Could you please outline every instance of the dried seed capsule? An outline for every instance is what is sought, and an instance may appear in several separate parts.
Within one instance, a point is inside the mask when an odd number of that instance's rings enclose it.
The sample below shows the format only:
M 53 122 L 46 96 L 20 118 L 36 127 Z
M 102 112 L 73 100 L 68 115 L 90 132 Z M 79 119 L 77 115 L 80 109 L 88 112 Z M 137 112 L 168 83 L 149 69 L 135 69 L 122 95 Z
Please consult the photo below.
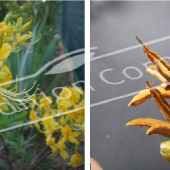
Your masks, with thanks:
M 148 129 L 146 133 L 147 135 L 158 134 L 162 136 L 170 138 L 170 127 L 163 124 L 161 125 L 155 125 L 153 126 L 149 129 Z
M 167 81 L 158 71 L 156 67 L 156 66 L 151 65 L 151 66 L 148 67 L 146 71 L 148 73 L 149 73 L 154 76 L 158 78 L 161 82 L 166 83 L 167 83 Z
M 170 89 L 170 82 L 166 82 L 168 83 L 162 83 L 161 86 L 162 87 L 166 90 L 169 91 Z
M 170 138 L 170 124 L 167 122 L 162 121 L 160 120 L 149 118 L 137 118 L 139 119 L 135 119 L 127 123 L 126 126 L 145 126 L 150 127 L 146 132 L 147 135 L 158 134 L 162 136 Z
M 170 67 L 169 63 L 164 60 L 160 55 L 153 51 L 148 48 L 148 46 L 144 45 L 142 41 L 136 36 L 135 38 L 140 42 L 138 43 L 141 43 L 143 47 L 143 50 L 146 55 L 150 61 L 154 64 L 155 64 L 155 60 L 159 60 L 170 72 Z
M 129 104 L 128 107 L 132 106 L 135 107 L 143 103 L 149 99 L 151 98 L 150 91 L 151 90 L 147 89 L 140 92 L 140 93 L 133 97 L 133 98 Z M 166 90 L 162 87 L 161 87 L 156 88 L 160 91 L 165 98 L 170 98 L 170 90 Z
M 150 91 L 147 89 L 140 92 L 140 93 L 133 97 L 133 98 L 129 104 L 128 103 L 128 107 L 132 106 L 135 107 L 143 103 L 149 99 L 150 97 L 151 99 Z
M 160 60 L 155 60 L 155 64 L 157 67 L 157 69 L 162 76 L 167 80 L 170 81 L 170 71 L 163 63 L 162 64 Z
M 169 121 L 170 121 L 170 106 L 168 102 L 166 101 L 164 97 L 158 89 L 154 88 L 154 85 L 151 86 L 147 80 L 146 82 L 148 85 L 148 87 L 150 91 L 150 93 L 153 99 L 156 103 L 159 108 L 163 114 L 165 118 Z
M 144 44 L 143 49 L 143 50 L 146 55 L 150 61 L 154 64 L 155 64 L 155 60 L 157 59 L 157 60 L 161 59 L 161 56 L 155 52 L 149 49 L 147 45 L 146 47 Z

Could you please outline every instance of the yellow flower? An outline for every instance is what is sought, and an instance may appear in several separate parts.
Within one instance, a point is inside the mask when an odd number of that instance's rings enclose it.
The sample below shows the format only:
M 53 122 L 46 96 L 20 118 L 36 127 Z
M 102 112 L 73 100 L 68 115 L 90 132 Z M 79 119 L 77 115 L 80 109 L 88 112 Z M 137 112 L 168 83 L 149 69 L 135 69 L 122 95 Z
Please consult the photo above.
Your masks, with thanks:
M 38 115 L 37 117 L 37 112 L 36 112 L 32 109 L 30 112 L 30 119 L 34 121 L 35 120 L 39 119 Z M 39 123 L 34 123 L 36 128 L 41 132 L 43 132 L 40 130 L 40 126 Z
M 82 89 L 80 87 L 74 88 L 76 87 L 69 87 L 70 90 L 72 94 L 70 98 L 72 102 L 77 103 L 79 101 L 80 97 L 80 96 L 82 92 Z M 79 90 L 79 91 L 78 92 L 78 90 Z M 81 93 L 80 92 L 81 90 Z
M 85 119 L 84 116 L 80 115 L 79 116 L 75 121 L 76 124 L 84 124 Z M 84 126 L 83 127 L 84 129 Z
M 3 43 L 3 44 L 0 50 L 0 60 L 5 59 L 8 57 L 11 52 L 11 50 L 12 50 L 10 45 L 7 43 Z
M 17 20 L 16 26 L 16 30 L 20 28 L 21 28 L 22 24 L 22 17 L 19 17 Z
M 52 101 L 52 98 L 50 97 L 43 97 L 42 99 L 41 97 L 40 103 L 43 105 L 47 106 L 51 105 Z
M 50 113 L 54 111 L 53 110 L 50 106 L 52 103 L 52 98 L 50 97 L 42 97 L 42 99 L 41 97 L 37 108 L 39 111 L 39 112 L 43 113 L 41 112 L 45 112 L 45 115 L 43 116 L 50 116 Z
M 84 115 L 85 117 L 84 113 L 84 109 L 79 109 L 81 110 L 74 111 L 74 109 L 83 108 L 84 106 L 84 100 L 82 100 L 79 104 L 75 104 L 74 107 L 73 112 L 68 114 L 68 117 L 70 117 L 74 119 L 76 123 L 80 124 L 84 124 Z M 80 121 L 81 120 L 83 121 Z
M 0 75 L 0 84 L 3 83 L 8 82 L 6 85 L 0 86 L 0 88 L 2 88 L 6 89 L 11 86 L 11 82 L 13 77 L 12 76 L 10 69 L 5 65 L 1 68 Z
M 48 157 L 51 159 L 52 159 L 58 155 L 58 152 L 62 158 L 65 159 L 69 158 L 69 156 L 66 150 L 67 148 L 64 142 L 64 140 L 60 140 L 58 143 L 53 146 L 51 146 L 52 154 Z
M 60 120 L 60 123 L 63 127 L 65 124 L 65 120 L 63 115 Z
M 73 87 L 64 87 L 61 92 L 59 96 L 59 97 L 64 99 L 67 98 L 65 99 L 70 99 L 71 101 L 75 103 L 80 99 L 80 95 L 81 95 L 79 91 L 81 91 L 81 93 L 83 93 L 82 89 L 78 87 L 77 88 Z
M 36 112 L 33 110 L 31 110 L 30 113 L 30 119 L 32 120 L 36 120 L 37 118 Z
M 29 31 L 28 34 L 21 35 L 20 33 L 17 33 L 14 41 L 12 44 L 12 47 L 15 48 L 20 44 L 27 45 L 30 43 L 26 43 L 26 40 L 30 39 L 33 35 L 33 33 Z
M 15 28 L 15 26 L 12 26 L 10 21 L 7 26 L 5 22 L 1 22 L 0 25 L 0 34 L 2 35 L 1 39 L 2 37 L 2 42 L 14 41 L 13 40 L 13 36 Z
M 5 22 L 1 22 L 0 25 L 0 29 L 2 30 L 6 25 L 6 23 Z
M 74 167 L 75 167 L 83 163 L 83 156 L 82 155 L 78 153 L 78 149 L 76 149 L 76 153 L 72 155 L 69 163 L 68 164 L 73 166 Z
M 57 131 L 58 131 L 59 127 L 59 123 L 54 120 L 56 119 L 52 118 L 49 118 L 45 120 L 42 120 L 43 126 L 44 124 L 44 129 L 46 137 Z
M 15 28 L 15 26 L 12 26 L 10 21 L 8 24 L 8 26 L 5 22 L 1 22 L 0 25 L 0 33 L 3 33 L 7 35 L 10 33 L 14 33 L 13 32 Z
M 62 133 L 64 137 L 64 139 L 69 141 L 70 142 L 74 144 L 77 144 L 78 146 L 79 142 L 76 138 L 77 137 L 82 133 L 80 132 L 72 132 L 72 129 L 67 125 L 66 124 L 65 128 L 62 129 Z
M 73 104 L 70 100 L 66 99 L 62 99 L 58 101 L 57 102 L 59 108 L 59 112 L 64 112 L 70 109 L 73 105 Z
M 54 146 L 55 144 L 55 138 L 53 136 L 52 138 L 50 134 L 46 139 L 46 142 L 47 146 Z
M 73 106 L 74 108 L 74 105 L 78 104 L 78 103 L 80 99 L 82 93 L 83 95 L 83 93 L 82 89 L 77 87 L 78 88 L 72 87 L 64 87 L 61 92 L 58 99 L 57 98 L 57 103 L 59 110 L 64 111 L 66 111 L 72 108 Z
M 32 23 L 32 19 L 27 23 L 23 25 L 22 24 L 22 18 L 19 18 L 16 25 L 13 21 L 12 23 L 7 21 L 9 19 L 9 15 L 5 18 L 4 22 L 0 22 L 0 111 L 4 111 L 8 110 L 7 104 L 9 105 L 14 112 L 10 113 L 9 114 L 11 114 L 15 112 L 15 111 L 19 111 L 27 109 L 27 105 L 32 99 L 32 95 L 28 97 L 25 95 L 32 90 L 35 85 L 35 84 L 30 88 L 32 89 L 22 91 L 21 93 L 17 93 L 18 87 L 17 83 L 14 85 L 16 86 L 11 89 L 7 89 L 12 86 L 11 85 L 13 77 L 12 76 L 10 69 L 5 65 L 3 67 L 3 63 L 7 61 L 7 59 L 11 52 L 14 52 L 14 48 L 12 48 L 10 44 L 13 43 L 14 47 L 21 44 L 27 45 L 29 43 L 25 42 L 34 35 L 32 34 L 34 33 L 30 32 L 21 35 L 21 32 L 27 32 L 30 27 Z M 33 120 L 36 117 L 33 117 L 33 113 L 30 114 Z M 3 114 L 8 114 L 7 112 L 0 112 Z M 17 27 L 18 34 L 16 34 L 16 29 Z M 14 110 L 14 106 L 15 108 L 17 110 Z
M 21 17 L 19 18 L 18 19 L 16 25 L 17 27 L 15 31 L 16 33 L 21 32 L 26 32 L 30 30 L 32 23 L 33 19 L 32 21 L 32 17 L 30 21 L 26 23 L 22 26 L 22 17 Z
M 59 98 L 56 102 L 56 107 L 53 107 L 52 103 L 52 98 L 50 97 L 43 97 L 43 96 L 39 99 L 37 99 L 38 105 L 34 105 L 33 109 L 37 109 L 36 110 L 40 118 L 45 118 L 49 116 L 51 117 L 47 119 L 42 119 L 43 132 L 45 135 L 46 145 L 50 147 L 52 152 L 52 153 L 48 158 L 52 159 L 59 155 L 64 159 L 70 158 L 67 152 L 66 142 L 69 143 L 69 142 L 75 145 L 79 145 L 79 140 L 83 142 L 84 134 L 84 128 L 82 128 L 84 123 L 84 109 L 79 110 L 72 112 L 74 113 L 64 115 L 56 118 L 52 117 L 52 116 L 57 114 L 55 113 L 60 113 L 62 110 L 67 111 L 71 109 L 73 110 L 75 109 L 84 107 L 84 97 L 83 93 L 84 92 L 80 93 L 76 90 L 76 88 L 71 87 L 67 87 L 62 89 L 62 91 L 60 95 L 60 100 Z M 71 161 L 71 165 L 75 166 L 83 162 L 83 158 L 77 151 L 76 154 L 72 155 Z M 80 130 L 82 131 L 73 131 L 70 125 L 74 124 L 76 129 Z M 67 91 L 66 93 L 66 88 L 70 90 L 73 95 L 73 96 L 68 95 Z M 61 133 L 59 140 L 57 142 L 57 138 L 53 136 Z
M 9 20 L 9 15 L 7 15 L 4 21 L 5 22 L 0 22 L 0 49 L 3 45 L 3 43 L 12 43 L 12 46 L 13 52 L 19 51 L 22 47 L 22 45 L 28 46 L 29 44 L 29 43 L 25 41 L 29 39 L 33 36 L 33 33 L 29 31 L 31 27 L 32 23 L 32 19 L 28 22 L 23 25 L 22 24 L 22 17 L 19 17 L 17 21 L 17 23 L 13 22 L 12 21 L 12 25 L 10 21 L 9 22 L 6 20 Z M 37 42 L 40 40 L 38 39 L 36 42 Z M 1 59 L 1 55 L 0 57 Z
M 6 103 L 9 103 L 13 105 L 16 109 L 20 111 L 23 110 L 27 109 L 26 104 L 32 101 L 32 95 L 28 97 L 29 96 L 25 96 L 22 98 L 18 98 L 19 95 L 23 95 L 29 92 L 35 85 L 35 82 L 33 85 L 30 90 L 24 91 L 20 93 L 17 93 L 17 91 L 18 87 L 16 82 L 15 86 L 11 89 L 8 89 L 11 85 L 13 77 L 12 76 L 10 69 L 5 64 L 3 67 L 3 63 L 4 62 L 0 61 L 0 66 L 2 67 L 0 71 L 0 104 L 0 111 L 8 110 Z M 3 111 L 3 114 L 7 114 L 9 113 L 4 113 Z M 11 106 L 10 104 L 9 106 Z M 36 90 L 37 92 L 37 89 Z

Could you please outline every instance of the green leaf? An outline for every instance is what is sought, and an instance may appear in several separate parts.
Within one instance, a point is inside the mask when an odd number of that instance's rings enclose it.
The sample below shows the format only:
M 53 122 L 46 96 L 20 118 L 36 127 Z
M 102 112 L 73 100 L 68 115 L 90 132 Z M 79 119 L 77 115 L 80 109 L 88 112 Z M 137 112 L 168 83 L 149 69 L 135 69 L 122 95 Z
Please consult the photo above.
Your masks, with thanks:
M 19 121 L 24 119 L 28 114 L 28 112 L 22 112 L 22 113 L 15 117 L 10 120 L 9 119 L 9 123 L 15 121 Z
M 12 141 L 6 141 L 6 143 L 14 147 L 17 147 L 18 146 L 16 142 Z

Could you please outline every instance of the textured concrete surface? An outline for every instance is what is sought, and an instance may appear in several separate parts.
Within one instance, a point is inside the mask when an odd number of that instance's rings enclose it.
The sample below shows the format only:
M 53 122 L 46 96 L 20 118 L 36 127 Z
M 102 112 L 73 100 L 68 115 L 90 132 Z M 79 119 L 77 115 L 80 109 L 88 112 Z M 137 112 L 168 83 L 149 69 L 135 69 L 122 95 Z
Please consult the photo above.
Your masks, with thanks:
M 145 72 L 145 68 L 143 64 L 148 61 L 144 54 L 141 47 L 138 48 L 117 54 L 91 61 L 91 84 L 93 91 L 91 91 L 91 156 L 97 160 L 102 165 L 105 170 L 154 170 L 167 170 L 170 164 L 164 160 L 160 154 L 160 143 L 169 139 L 157 135 L 149 136 L 145 135 L 147 127 L 125 127 L 125 124 L 130 120 L 141 117 L 149 117 L 164 120 L 165 119 L 152 99 L 138 107 L 134 108 L 128 108 L 127 105 L 134 95 L 133 92 L 141 90 L 146 87 L 145 80 L 154 81 L 156 85 L 161 84 L 158 80 Z M 92 51 L 96 52 L 95 57 L 113 52 L 122 49 L 136 45 L 138 45 L 138 43 L 134 37 L 137 35 L 145 42 L 168 36 L 170 36 L 170 2 L 91 2 L 91 47 L 98 47 L 98 49 Z M 149 45 L 150 48 L 163 56 L 170 56 L 170 40 L 166 40 L 155 44 Z M 109 82 L 105 82 L 100 76 L 101 72 L 106 69 L 110 69 L 104 73 L 104 78 Z M 111 82 L 121 82 L 121 84 L 108 84 Z M 107 100 L 112 98 L 112 101 Z

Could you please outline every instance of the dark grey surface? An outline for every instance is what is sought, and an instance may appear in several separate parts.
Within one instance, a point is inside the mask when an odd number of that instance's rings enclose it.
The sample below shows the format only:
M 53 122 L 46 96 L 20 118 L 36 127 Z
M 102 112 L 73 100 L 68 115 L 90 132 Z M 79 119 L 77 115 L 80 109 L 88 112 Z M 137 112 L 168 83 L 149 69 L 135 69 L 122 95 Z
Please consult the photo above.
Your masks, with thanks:
M 160 154 L 160 143 L 169 139 L 157 135 L 149 136 L 145 135 L 147 127 L 125 127 L 125 124 L 130 120 L 141 117 L 149 117 L 164 120 L 165 119 L 157 107 L 153 100 L 151 100 L 136 108 L 128 108 L 127 105 L 133 96 L 129 96 L 115 101 L 107 102 L 91 108 L 91 156 L 97 160 L 102 165 L 105 170 L 166 170 L 170 168 L 170 164 L 164 160 Z M 117 50 L 132 46 L 139 44 L 134 37 L 137 35 L 145 42 L 168 36 L 170 36 L 170 2 L 91 2 L 91 47 L 98 47 L 94 57 L 116 51 Z M 141 47 L 133 50 L 93 61 L 91 61 L 91 86 L 96 90 L 91 92 L 91 104 L 97 103 L 108 99 L 117 97 L 143 89 L 146 87 L 145 80 L 153 81 L 158 85 L 160 82 L 155 78 L 145 72 L 145 67 L 141 64 L 148 61 L 143 52 Z M 168 40 L 148 46 L 163 56 L 170 56 L 170 40 Z M 142 74 L 141 78 L 133 80 L 129 79 L 122 74 L 122 70 L 130 66 L 134 66 L 141 70 Z M 99 76 L 100 72 L 105 69 L 114 69 L 114 71 L 105 74 L 106 79 L 110 81 L 116 81 L 125 80 L 124 84 L 116 85 L 112 85 L 104 83 Z M 129 70 L 128 74 L 135 77 L 139 75 L 133 70 Z

